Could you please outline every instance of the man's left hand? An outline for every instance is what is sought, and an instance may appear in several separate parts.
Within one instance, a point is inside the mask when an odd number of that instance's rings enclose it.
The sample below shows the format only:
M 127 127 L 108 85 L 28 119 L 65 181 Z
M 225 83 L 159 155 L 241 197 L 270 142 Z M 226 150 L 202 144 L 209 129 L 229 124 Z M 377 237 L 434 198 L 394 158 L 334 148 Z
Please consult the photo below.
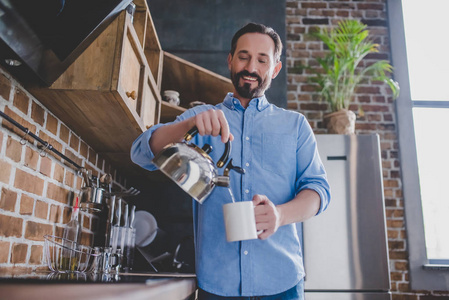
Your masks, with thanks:
M 275 205 L 264 195 L 254 195 L 252 200 L 255 208 L 256 229 L 259 231 L 263 230 L 264 231 L 257 236 L 261 239 L 265 239 L 272 235 L 272 234 L 276 232 L 280 225 L 280 215 Z

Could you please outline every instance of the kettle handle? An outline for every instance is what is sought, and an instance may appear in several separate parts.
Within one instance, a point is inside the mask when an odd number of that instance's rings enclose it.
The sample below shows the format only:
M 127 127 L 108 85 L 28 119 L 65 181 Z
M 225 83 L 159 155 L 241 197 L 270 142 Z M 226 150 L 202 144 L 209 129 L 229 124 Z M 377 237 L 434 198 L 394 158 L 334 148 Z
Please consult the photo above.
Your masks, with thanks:
M 197 127 L 195 126 L 189 130 L 184 136 L 184 140 L 187 141 L 189 141 L 199 132 Z
M 222 168 L 224 166 L 228 159 L 231 151 L 231 145 L 229 139 L 225 144 L 225 146 L 224 153 L 216 164 L 218 168 Z M 198 128 L 195 126 L 189 130 L 184 136 L 184 140 L 188 142 L 189 141 L 197 134 L 198 134 Z

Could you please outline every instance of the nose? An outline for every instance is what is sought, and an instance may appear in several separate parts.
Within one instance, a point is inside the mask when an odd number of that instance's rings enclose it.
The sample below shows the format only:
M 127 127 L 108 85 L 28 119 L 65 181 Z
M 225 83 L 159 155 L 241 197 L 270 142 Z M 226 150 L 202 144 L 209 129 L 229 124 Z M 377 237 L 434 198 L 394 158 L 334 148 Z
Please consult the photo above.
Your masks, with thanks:
M 245 70 L 246 70 L 250 73 L 256 73 L 257 68 L 256 65 L 256 60 L 253 58 L 250 59 L 249 58 L 245 66 Z

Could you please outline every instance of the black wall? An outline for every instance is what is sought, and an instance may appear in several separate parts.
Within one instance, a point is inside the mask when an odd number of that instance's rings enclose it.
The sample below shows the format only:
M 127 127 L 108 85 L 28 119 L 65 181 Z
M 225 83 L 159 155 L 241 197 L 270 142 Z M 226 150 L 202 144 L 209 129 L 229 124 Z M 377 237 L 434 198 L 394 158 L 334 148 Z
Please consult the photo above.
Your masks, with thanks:
M 287 103 L 286 97 L 287 89 L 285 54 L 285 18 L 285 0 L 201 0 L 193 0 L 189 1 L 181 0 L 147 0 L 148 4 L 163 50 L 171 53 L 229 78 L 229 72 L 226 59 L 230 49 L 230 44 L 232 37 L 237 30 L 249 22 L 262 23 L 275 29 L 281 37 L 284 44 L 284 50 L 282 56 L 283 68 L 277 78 L 272 82 L 272 86 L 266 93 L 269 101 L 281 107 L 286 107 Z

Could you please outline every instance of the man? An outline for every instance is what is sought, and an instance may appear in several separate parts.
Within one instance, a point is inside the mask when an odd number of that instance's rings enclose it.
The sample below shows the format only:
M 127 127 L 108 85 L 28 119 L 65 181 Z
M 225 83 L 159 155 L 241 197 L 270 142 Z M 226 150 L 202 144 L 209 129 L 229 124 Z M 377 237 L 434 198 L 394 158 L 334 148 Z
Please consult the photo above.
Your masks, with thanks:
M 230 173 L 230 185 L 237 201 L 254 201 L 257 231 L 262 231 L 257 239 L 238 242 L 226 242 L 222 206 L 232 201 L 226 188 L 216 187 L 206 201 L 200 204 L 193 200 L 196 261 L 196 269 L 199 291 L 199 299 L 227 299 L 231 297 L 265 296 L 260 299 L 303 299 L 303 282 L 304 272 L 300 242 L 295 224 L 325 211 L 330 199 L 330 193 L 325 171 L 319 157 L 314 136 L 309 124 L 303 115 L 276 107 L 268 102 L 264 94 L 282 67 L 280 59 L 282 44 L 278 35 L 273 29 L 260 24 L 251 23 L 238 30 L 232 40 L 228 63 L 234 88 L 233 93 L 228 93 L 223 102 L 215 106 L 209 105 L 197 106 L 185 112 L 172 123 L 155 125 L 143 134 L 134 142 L 131 152 L 132 160 L 146 169 L 155 170 L 150 160 L 169 143 L 181 141 L 185 133 L 195 125 L 199 131 L 193 141 L 196 145 L 211 144 L 214 150 L 210 155 L 216 162 L 223 151 L 225 142 L 232 140 L 231 156 L 234 165 L 242 166 L 247 171 L 243 175 L 236 172 Z

